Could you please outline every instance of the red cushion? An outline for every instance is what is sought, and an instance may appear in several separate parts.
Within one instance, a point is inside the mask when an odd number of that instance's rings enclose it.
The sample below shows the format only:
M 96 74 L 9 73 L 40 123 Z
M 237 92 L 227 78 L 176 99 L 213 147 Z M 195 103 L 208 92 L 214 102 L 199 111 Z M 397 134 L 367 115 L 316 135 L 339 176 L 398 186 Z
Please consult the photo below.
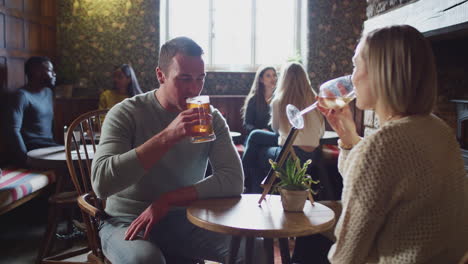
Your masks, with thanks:
M 244 152 L 244 146 L 242 144 L 238 144 L 236 145 L 235 146 L 237 151 L 241 157 L 242 157 L 242 156 Z
M 340 150 L 339 150 L 338 146 L 334 145 L 332 145 L 324 144 L 322 149 L 323 153 L 323 156 L 325 160 L 328 160 L 332 162 L 336 162 L 338 158 Z

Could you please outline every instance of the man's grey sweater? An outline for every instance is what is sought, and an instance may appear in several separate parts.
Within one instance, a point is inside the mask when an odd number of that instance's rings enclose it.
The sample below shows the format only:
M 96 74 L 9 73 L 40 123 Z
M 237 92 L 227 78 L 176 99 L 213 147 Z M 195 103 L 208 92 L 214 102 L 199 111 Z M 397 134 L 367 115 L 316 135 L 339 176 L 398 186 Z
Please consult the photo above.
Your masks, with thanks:
M 154 90 L 146 93 L 127 99 L 116 105 L 108 112 L 103 125 L 99 146 L 94 156 L 92 167 L 92 186 L 98 197 L 107 198 L 106 211 L 110 216 L 137 216 L 162 194 L 179 188 L 194 185 L 200 198 L 231 196 L 240 195 L 243 189 L 243 173 L 240 160 L 229 133 L 229 128 L 218 110 L 212 108 L 213 123 L 216 140 L 211 142 L 194 144 L 187 137 L 176 144 L 149 170 L 145 171 L 137 157 L 135 148 L 163 130 L 177 117 L 178 113 L 166 111 L 157 100 Z M 214 174 L 204 178 L 209 159 Z

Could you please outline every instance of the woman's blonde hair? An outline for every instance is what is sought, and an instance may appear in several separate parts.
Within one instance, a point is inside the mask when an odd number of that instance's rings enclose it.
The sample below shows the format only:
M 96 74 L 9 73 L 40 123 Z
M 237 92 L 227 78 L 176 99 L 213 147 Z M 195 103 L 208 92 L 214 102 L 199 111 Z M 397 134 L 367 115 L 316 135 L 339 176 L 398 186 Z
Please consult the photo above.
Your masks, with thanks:
M 255 77 L 248 95 L 247 96 L 241 109 L 242 117 L 245 121 L 245 117 L 248 104 L 252 97 L 256 95 L 256 104 L 257 108 L 263 108 L 267 106 L 269 102 L 267 103 L 264 98 L 265 92 L 265 88 L 264 83 L 260 82 L 260 78 L 262 78 L 264 74 L 267 70 L 273 70 L 276 74 L 276 70 L 273 66 L 267 65 L 261 65 L 257 70 Z M 259 110 L 261 109 L 256 109 Z
M 296 62 L 290 62 L 283 66 L 277 88 L 274 93 L 272 104 L 277 103 L 279 107 L 279 115 L 278 119 L 280 124 L 290 128 L 290 125 L 286 115 L 286 106 L 289 104 L 295 105 L 298 109 L 302 109 L 314 103 L 317 93 L 311 88 L 310 81 L 302 65 Z
M 422 114 L 428 114 L 432 112 L 436 101 L 437 89 L 437 81 L 436 70 L 433 53 L 429 42 L 419 31 L 412 27 L 407 25 L 397 25 L 374 30 L 362 37 L 360 42 L 362 46 L 361 55 L 366 63 L 369 79 L 378 99 L 383 103 L 383 106 L 394 112 L 393 114 L 407 115 Z

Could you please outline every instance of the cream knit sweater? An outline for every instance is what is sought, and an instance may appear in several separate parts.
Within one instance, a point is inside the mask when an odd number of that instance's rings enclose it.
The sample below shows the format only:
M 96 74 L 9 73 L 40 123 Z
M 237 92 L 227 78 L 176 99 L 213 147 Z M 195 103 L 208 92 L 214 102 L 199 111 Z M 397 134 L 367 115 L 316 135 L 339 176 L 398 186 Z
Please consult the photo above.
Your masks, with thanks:
M 342 196 L 343 210 L 336 227 L 335 233 L 337 240 L 329 252 L 329 259 L 333 263 L 457 263 L 468 248 L 468 199 L 467 180 L 459 146 L 451 129 L 442 121 L 433 115 L 412 116 L 386 123 L 374 134 L 367 137 L 349 151 L 341 150 L 338 166 L 344 180 L 344 187 Z

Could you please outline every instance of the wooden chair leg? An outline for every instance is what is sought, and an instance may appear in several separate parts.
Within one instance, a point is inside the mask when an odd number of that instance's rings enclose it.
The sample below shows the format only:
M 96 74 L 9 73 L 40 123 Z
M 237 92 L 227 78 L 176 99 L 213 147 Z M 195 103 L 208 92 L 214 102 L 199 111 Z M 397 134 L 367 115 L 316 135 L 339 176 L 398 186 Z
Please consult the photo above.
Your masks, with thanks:
M 66 221 L 66 234 L 75 234 L 76 228 L 74 225 L 73 220 L 73 212 L 74 208 L 61 208 L 62 212 L 65 216 L 64 218 Z M 65 240 L 65 247 L 67 248 L 71 248 L 73 245 L 73 237 L 70 238 L 66 239 Z M 63 211 L 66 210 L 65 212 Z
M 280 250 L 282 262 L 283 264 L 287 264 L 291 263 L 291 258 L 289 249 L 289 245 L 288 238 L 279 238 L 278 241 L 279 239 Z
M 269 238 L 264 238 L 264 246 L 266 259 L 266 263 L 274 263 L 274 254 L 273 243 L 273 239 Z
M 245 263 L 247 264 L 254 263 L 253 259 L 254 249 L 254 243 L 255 237 L 248 237 L 246 238 L 245 251 Z
M 58 210 L 58 206 L 55 204 L 49 204 L 48 218 L 48 222 L 44 236 L 44 238 L 42 242 L 39 250 L 37 259 L 36 263 L 41 264 L 43 259 L 47 256 L 49 256 L 53 247 L 56 232 L 58 223 L 57 224 Z
M 236 260 L 240 244 L 241 237 L 236 236 L 232 236 L 231 242 L 230 245 L 229 253 L 227 257 L 226 263 L 229 264 L 237 263 L 236 262 Z

